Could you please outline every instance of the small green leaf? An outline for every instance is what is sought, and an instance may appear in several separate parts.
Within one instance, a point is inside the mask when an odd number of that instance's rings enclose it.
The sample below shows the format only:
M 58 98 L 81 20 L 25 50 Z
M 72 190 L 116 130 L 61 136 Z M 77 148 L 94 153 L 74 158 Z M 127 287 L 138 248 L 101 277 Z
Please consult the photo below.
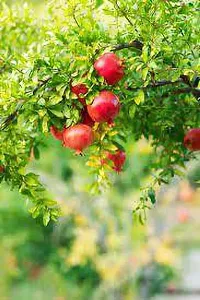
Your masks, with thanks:
M 146 46 L 144 46 L 142 50 L 142 58 L 145 63 L 148 61 L 148 47 Z
M 48 117 L 46 116 L 44 116 L 42 123 L 42 129 L 43 133 L 49 132 L 48 131 Z
M 59 108 L 53 109 L 49 109 L 50 112 L 59 118 L 63 118 L 63 114 L 62 109 L 60 106 Z
M 142 71 L 142 79 L 145 81 L 146 80 L 149 69 L 150 68 L 144 68 Z
M 100 7 L 103 3 L 105 1 L 101 0 L 96 0 L 96 3 L 95 8 L 96 8 Z
M 38 175 L 37 175 L 33 173 L 29 173 L 27 174 L 26 174 L 24 179 L 27 185 L 30 186 L 35 186 L 39 185 L 38 179 Z
M 62 100 L 62 96 L 58 95 L 53 95 L 55 96 L 51 96 L 48 101 L 48 106 L 53 106 L 61 102 Z
M 34 211 L 32 212 L 32 216 L 34 219 L 38 217 L 40 214 L 40 210 L 38 206 L 36 206 Z
M 47 226 L 50 220 L 50 212 L 48 211 L 46 211 L 43 216 L 43 222 L 44 226 Z
M 34 146 L 33 151 L 35 159 L 39 159 L 40 158 L 40 154 L 39 150 L 37 146 Z
M 145 98 L 144 91 L 143 90 L 139 90 L 139 91 L 136 95 L 134 99 L 135 103 L 138 105 L 141 103 L 143 103 Z
M 135 115 L 136 110 L 136 106 L 135 105 L 131 105 L 129 108 L 129 114 L 130 118 L 133 118 Z
M 148 196 L 152 204 L 155 204 L 156 202 L 156 197 L 155 192 L 152 188 L 148 190 Z

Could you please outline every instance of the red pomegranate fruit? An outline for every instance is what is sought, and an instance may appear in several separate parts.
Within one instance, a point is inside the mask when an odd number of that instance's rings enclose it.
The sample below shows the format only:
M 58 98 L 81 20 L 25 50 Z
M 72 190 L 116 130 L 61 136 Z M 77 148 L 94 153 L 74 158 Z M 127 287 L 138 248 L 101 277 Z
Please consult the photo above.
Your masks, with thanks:
M 99 95 L 95 97 L 95 98 L 92 104 L 87 106 L 87 109 L 89 114 L 93 121 L 101 123 L 104 122 L 113 123 L 113 119 L 119 114 L 120 106 L 119 98 L 116 95 L 109 91 L 101 91 Z
M 87 125 L 83 124 L 80 124 L 64 129 L 63 134 L 63 146 L 75 150 L 77 154 L 81 154 L 83 150 L 91 145 L 93 141 L 93 133 L 91 127 Z
M 188 210 L 183 208 L 179 210 L 178 213 L 178 219 L 179 223 L 184 223 L 188 222 L 190 217 L 189 214 Z
M 117 150 L 115 154 L 109 153 L 107 153 L 107 158 L 112 161 L 114 165 L 113 168 L 117 173 L 121 172 L 126 159 L 126 154 L 125 152 L 121 150 Z
M 5 169 L 4 168 L 1 164 L 0 166 L 0 173 L 3 173 Z
M 86 104 L 85 99 L 79 96 L 81 95 L 85 95 L 88 91 L 88 89 L 86 85 L 84 84 L 78 84 L 76 85 L 71 87 L 71 91 L 77 96 L 79 100 L 83 105 L 84 107 Z
M 94 67 L 98 74 L 100 76 L 104 77 L 104 78 L 109 85 L 113 85 L 120 81 L 123 78 L 124 74 L 124 70 L 123 61 L 115 54 L 110 52 L 104 54 L 99 58 L 98 58 L 94 64 Z
M 60 140 L 62 141 L 63 139 L 63 131 L 58 130 L 55 126 L 51 126 L 50 129 L 50 131 L 52 135 L 55 139 Z
M 89 114 L 88 113 L 87 108 L 84 108 L 82 112 L 82 123 L 91 127 L 93 127 L 95 123 L 91 118 Z
M 194 128 L 190 130 L 189 130 L 185 136 L 184 139 L 184 144 L 186 148 L 192 151 L 199 151 L 200 149 L 200 128 Z

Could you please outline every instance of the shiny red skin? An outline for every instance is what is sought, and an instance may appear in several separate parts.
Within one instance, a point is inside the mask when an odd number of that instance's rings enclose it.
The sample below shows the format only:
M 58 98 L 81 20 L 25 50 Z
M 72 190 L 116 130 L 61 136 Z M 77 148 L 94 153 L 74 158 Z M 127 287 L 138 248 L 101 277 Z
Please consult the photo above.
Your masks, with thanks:
M 78 96 L 81 94 L 83 95 L 87 93 L 88 91 L 88 89 L 86 85 L 84 84 L 78 84 L 76 85 L 71 87 L 71 91 Z
M 200 149 L 200 128 L 194 128 L 187 132 L 187 133 L 184 138 L 184 146 L 188 149 L 192 151 L 199 151 Z
M 77 96 L 79 100 L 83 105 L 84 106 L 86 105 L 85 98 L 80 97 L 80 95 L 85 95 L 88 91 L 88 89 L 86 85 L 84 84 L 78 84 L 76 85 L 71 87 L 71 91 Z
M 115 154 L 109 153 L 107 153 L 107 158 L 112 161 L 113 161 L 113 165 L 114 164 L 113 168 L 117 173 L 121 172 L 126 159 L 126 153 L 124 151 L 120 150 L 118 150 Z
M 92 104 L 87 106 L 87 109 L 89 114 L 93 121 L 101 123 L 104 122 L 112 123 L 114 118 L 119 114 L 120 106 L 119 98 L 116 95 L 109 91 L 101 91 L 99 95 L 95 97 L 95 98 Z
M 103 54 L 100 58 L 98 58 L 94 64 L 94 67 L 98 74 L 100 76 L 104 77 L 104 78 L 109 85 L 114 85 L 120 81 L 124 76 L 124 68 L 122 60 L 115 54 L 110 52 L 111 53 L 107 53 Z
M 63 131 L 58 130 L 55 126 L 51 126 L 50 129 L 50 131 L 53 137 L 58 140 L 62 141 L 63 139 Z
M 93 127 L 95 123 L 91 118 L 89 114 L 88 113 L 87 108 L 85 107 L 82 112 L 82 123 L 91 127 Z
M 93 141 L 93 133 L 91 127 L 87 126 L 89 125 L 82 124 L 78 124 L 65 129 L 64 128 L 63 135 L 63 146 L 75 150 L 77 154 L 81 154 L 83 150 L 91 145 Z

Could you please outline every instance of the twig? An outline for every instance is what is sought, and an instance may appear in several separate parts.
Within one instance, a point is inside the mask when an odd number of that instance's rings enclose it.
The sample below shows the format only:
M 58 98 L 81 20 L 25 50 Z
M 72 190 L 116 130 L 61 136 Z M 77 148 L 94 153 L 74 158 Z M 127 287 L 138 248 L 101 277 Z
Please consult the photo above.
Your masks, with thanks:
M 163 81 L 156 81 L 152 84 L 150 84 L 145 87 L 138 87 L 134 88 L 130 87 L 127 87 L 127 90 L 134 91 L 136 91 L 140 89 L 144 90 L 148 89 L 152 89 L 168 85 L 176 85 L 180 83 L 183 83 L 183 80 L 180 78 L 179 80 L 172 82 L 174 81 L 161 80 Z
M 125 11 L 120 7 L 117 0 L 115 2 L 116 6 L 118 9 L 122 14 L 131 26 L 135 26 L 134 25 L 130 19 L 127 15 Z
M 24 100 L 20 100 L 14 112 L 7 117 L 0 125 L 0 130 L 3 130 L 7 128 L 16 118 L 20 109 L 21 109 L 24 103 Z
M 18 114 L 24 103 L 24 100 L 21 100 L 18 104 L 14 112 L 9 115 L 0 125 L 0 130 L 5 130 L 16 118 Z M 45 85 L 48 81 L 52 79 L 53 78 L 49 77 L 47 79 L 40 81 L 40 82 L 35 88 L 32 92 L 32 95 L 35 95 L 38 90 Z M 27 93 L 29 93 L 28 91 Z
M 49 82 L 52 78 L 53 77 L 48 77 L 47 79 L 43 80 L 41 80 L 39 84 L 35 87 L 32 93 L 34 96 L 36 94 L 39 89 Z
M 78 22 L 76 16 L 74 11 L 73 18 L 77 26 L 80 28 L 80 26 Z
M 194 92 L 194 88 L 181 88 L 183 89 L 179 89 L 172 91 L 170 91 L 165 93 L 160 97 L 165 98 L 166 98 L 172 95 L 177 95 L 189 93 L 193 93 Z
M 119 44 L 113 47 L 112 50 L 113 51 L 117 51 L 128 48 L 134 48 L 138 50 L 142 51 L 143 45 L 143 43 L 138 40 L 135 40 L 129 43 L 125 43 Z

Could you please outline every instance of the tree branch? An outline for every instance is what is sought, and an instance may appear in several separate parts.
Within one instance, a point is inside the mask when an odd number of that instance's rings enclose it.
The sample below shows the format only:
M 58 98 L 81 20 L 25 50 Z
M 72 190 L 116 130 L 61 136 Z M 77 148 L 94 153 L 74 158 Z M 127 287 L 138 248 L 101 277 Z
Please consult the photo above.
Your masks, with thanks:
M 128 48 L 134 48 L 140 51 L 142 51 L 143 45 L 143 43 L 138 40 L 135 40 L 129 43 L 125 43 L 119 44 L 113 47 L 112 50 L 113 51 L 117 51 Z
M 181 76 L 178 80 L 173 82 L 164 80 L 162 81 L 158 81 L 152 84 L 150 84 L 145 87 L 139 87 L 135 88 L 127 87 L 127 90 L 134 91 L 140 90 L 140 89 L 144 90 L 153 89 L 164 86 L 172 85 L 176 85 L 182 83 L 189 86 L 188 88 L 181 88 L 167 92 L 162 95 L 162 98 L 165 98 L 170 96 L 171 95 L 177 95 L 181 94 L 192 93 L 194 97 L 198 100 L 200 99 L 200 89 L 198 89 L 192 86 L 190 82 L 188 83 L 185 78 L 181 78 L 184 76 Z
M 115 2 L 115 4 L 117 8 L 128 22 L 131 26 L 135 26 L 134 25 L 126 13 L 119 5 L 117 0 Z
M 191 93 L 193 94 L 195 89 L 193 88 L 182 88 L 172 91 L 170 91 L 165 93 L 160 97 L 165 98 L 166 98 L 172 95 L 178 95 L 182 94 Z
M 6 118 L 1 124 L 0 122 L 0 130 L 5 130 L 16 118 L 24 103 L 24 100 L 20 100 L 14 112 L 12 113 L 7 117 Z M 32 92 L 32 95 L 35 95 L 40 88 L 44 86 L 44 85 L 48 83 L 49 80 L 51 80 L 51 77 L 46 78 L 48 79 L 42 80 L 41 80 L 39 84 L 36 86 Z M 27 94 L 29 93 L 28 91 Z
M 48 77 L 47 79 L 43 80 L 41 80 L 37 86 L 36 86 L 32 92 L 33 95 L 35 95 L 39 89 L 48 83 L 52 78 L 53 77 Z
M 179 79 L 178 80 L 173 82 L 174 81 L 161 80 L 163 81 L 156 81 L 152 84 L 150 84 L 145 87 L 136 87 L 138 88 L 127 87 L 127 90 L 134 91 L 136 91 L 140 89 L 144 90 L 148 89 L 152 89 L 168 85 L 176 85 L 180 83 L 184 83 L 182 79 L 181 78 Z
M 0 130 L 5 130 L 10 124 L 11 123 L 15 120 L 17 116 L 19 111 L 22 107 L 24 103 L 24 100 L 21 99 L 18 103 L 16 108 L 14 112 L 9 115 L 1 124 L 0 122 Z

